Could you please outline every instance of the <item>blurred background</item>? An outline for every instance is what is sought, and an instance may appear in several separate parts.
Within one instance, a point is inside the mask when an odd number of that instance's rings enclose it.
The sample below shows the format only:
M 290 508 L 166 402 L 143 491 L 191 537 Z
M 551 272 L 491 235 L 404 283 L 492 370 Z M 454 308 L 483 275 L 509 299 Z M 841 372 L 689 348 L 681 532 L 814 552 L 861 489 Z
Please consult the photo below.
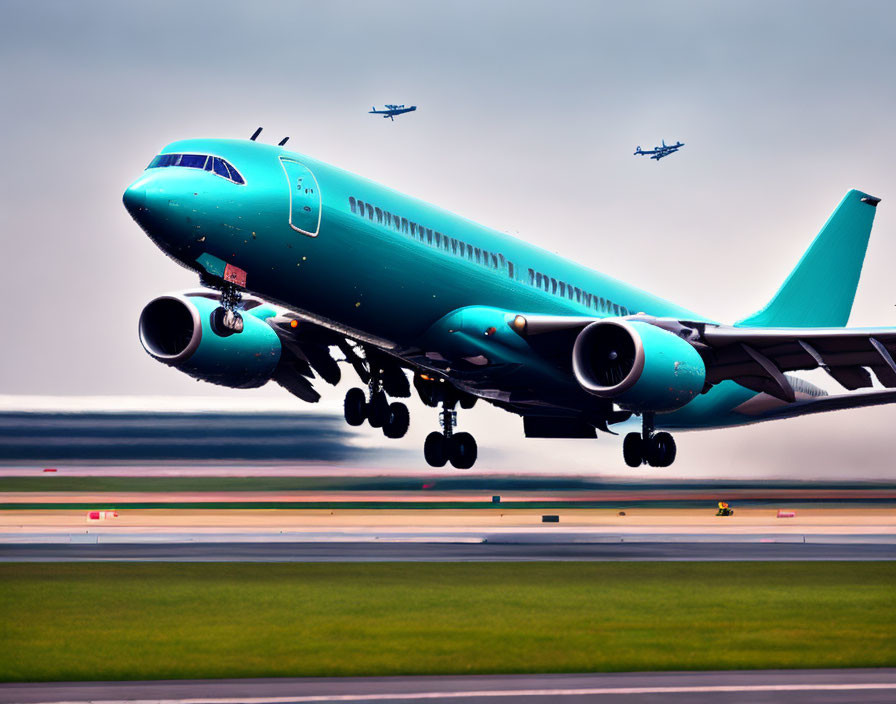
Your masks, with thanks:
M 330 450 L 295 450 L 296 461 L 426 472 L 420 449 L 424 435 L 437 426 L 436 411 L 412 400 L 411 433 L 395 444 L 368 428 L 350 431 L 338 418 L 350 375 L 317 406 L 306 406 L 277 386 L 241 392 L 200 384 L 146 356 L 136 336 L 141 307 L 158 293 L 196 286 L 195 277 L 163 256 L 124 211 L 120 195 L 166 142 L 189 137 L 247 137 L 261 124 L 264 142 L 290 136 L 290 147 L 558 252 L 723 322 L 732 322 L 760 308 L 778 287 L 848 188 L 882 196 L 850 325 L 889 325 L 896 315 L 891 266 L 896 250 L 892 156 L 896 107 L 894 5 L 888 2 L 684 2 L 563 2 L 194 3 L 30 2 L 7 0 L 0 5 L 0 88 L 3 96 L 0 230 L 4 246 L 0 294 L 6 303 L 0 357 L 0 410 L 9 414 L 4 449 L 22 432 L 15 413 L 115 409 L 290 414 L 303 432 L 326 431 Z M 480 403 L 460 416 L 460 428 L 474 430 L 481 447 L 476 473 L 567 473 L 649 479 L 702 478 L 892 479 L 890 440 L 895 408 L 855 410 L 759 426 L 679 436 L 679 460 L 670 468 L 628 470 L 621 462 L 619 440 L 523 440 L 521 419 Z M 662 139 L 687 143 L 680 153 L 659 163 L 632 156 L 635 147 L 651 148 Z M 419 110 L 393 122 L 366 114 L 385 102 L 416 104 Z M 824 374 L 807 377 L 834 391 Z

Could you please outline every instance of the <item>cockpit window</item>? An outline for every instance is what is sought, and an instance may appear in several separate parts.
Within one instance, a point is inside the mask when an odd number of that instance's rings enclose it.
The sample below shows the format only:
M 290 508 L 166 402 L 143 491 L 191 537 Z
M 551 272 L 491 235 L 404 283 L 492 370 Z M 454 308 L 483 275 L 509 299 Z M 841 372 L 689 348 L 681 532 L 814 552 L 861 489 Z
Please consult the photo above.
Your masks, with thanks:
M 225 163 L 222 159 L 215 157 L 214 160 L 214 172 L 223 177 L 229 179 L 231 178 L 230 173 Z
M 244 180 L 234 167 L 228 162 L 222 160 L 225 166 L 229 169 L 230 173 L 231 180 L 238 184 L 244 184 Z
M 153 159 L 147 168 L 158 168 L 175 166 L 180 167 L 202 169 L 212 172 L 226 179 L 238 184 L 245 184 L 244 180 L 237 170 L 227 161 L 218 157 L 196 154 L 160 154 Z
M 204 168 L 207 158 L 205 155 L 201 155 L 183 154 L 181 158 L 179 166 L 191 168 Z

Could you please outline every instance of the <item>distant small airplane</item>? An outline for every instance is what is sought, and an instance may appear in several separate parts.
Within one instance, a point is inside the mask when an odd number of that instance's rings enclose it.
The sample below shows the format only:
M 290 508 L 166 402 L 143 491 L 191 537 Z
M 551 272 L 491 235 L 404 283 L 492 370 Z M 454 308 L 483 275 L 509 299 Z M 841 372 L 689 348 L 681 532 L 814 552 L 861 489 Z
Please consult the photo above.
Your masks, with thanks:
M 669 155 L 677 152 L 684 144 L 678 141 L 673 145 L 666 145 L 663 139 L 662 146 L 658 147 L 655 146 L 653 150 L 642 150 L 639 145 L 633 155 L 648 155 L 651 159 L 659 161 L 661 159 Z
M 384 110 L 377 110 L 374 105 L 369 113 L 370 114 L 375 114 L 382 115 L 384 118 L 387 117 L 394 121 L 394 116 L 403 114 L 409 112 L 416 111 L 416 106 L 405 107 L 405 105 L 396 105 L 386 104 Z

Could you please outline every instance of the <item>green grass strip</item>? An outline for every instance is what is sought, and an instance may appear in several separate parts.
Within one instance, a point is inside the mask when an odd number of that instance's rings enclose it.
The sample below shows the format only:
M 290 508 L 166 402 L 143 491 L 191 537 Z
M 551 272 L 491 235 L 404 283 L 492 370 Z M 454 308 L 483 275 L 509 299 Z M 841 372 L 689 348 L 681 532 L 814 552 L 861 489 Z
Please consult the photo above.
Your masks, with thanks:
M 482 673 L 568 672 L 755 668 L 881 667 L 896 666 L 896 563 L 331 563 L 252 564 L 240 563 L 0 563 L 0 679 L 10 681 Z

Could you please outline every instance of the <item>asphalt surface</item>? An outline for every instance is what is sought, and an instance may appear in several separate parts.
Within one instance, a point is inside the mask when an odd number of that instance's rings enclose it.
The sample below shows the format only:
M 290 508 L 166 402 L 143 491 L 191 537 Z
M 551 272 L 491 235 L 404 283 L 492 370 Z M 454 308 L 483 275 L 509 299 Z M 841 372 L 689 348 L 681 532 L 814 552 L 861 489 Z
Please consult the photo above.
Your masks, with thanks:
M 668 702 L 725 703 L 787 702 L 791 704 L 879 703 L 896 701 L 896 669 L 859 669 L 851 670 L 746 671 L 548 675 L 450 676 L 413 677 L 264 679 L 190 681 L 0 684 L 0 704 L 42 704 L 54 702 L 115 702 L 134 701 L 176 704 L 189 700 L 190 704 L 287 704 L 291 702 L 403 702 L 448 700 L 462 704 L 502 701 L 551 702 L 622 702 L 626 704 Z
M 106 543 L 0 544 L 0 561 L 115 561 L 252 562 L 359 562 L 392 561 L 716 561 L 896 560 L 896 543 L 712 542 L 647 542 L 583 543 L 545 542 L 539 543 L 503 542 L 368 542 L 276 542 Z

